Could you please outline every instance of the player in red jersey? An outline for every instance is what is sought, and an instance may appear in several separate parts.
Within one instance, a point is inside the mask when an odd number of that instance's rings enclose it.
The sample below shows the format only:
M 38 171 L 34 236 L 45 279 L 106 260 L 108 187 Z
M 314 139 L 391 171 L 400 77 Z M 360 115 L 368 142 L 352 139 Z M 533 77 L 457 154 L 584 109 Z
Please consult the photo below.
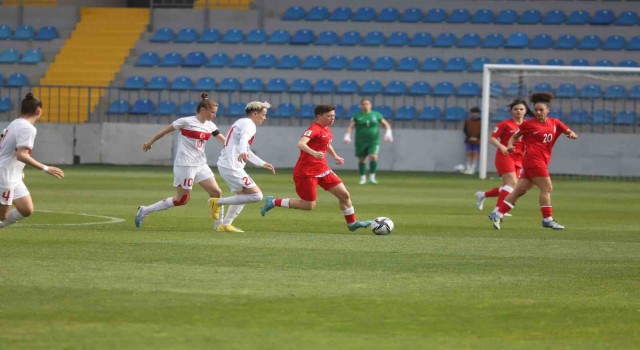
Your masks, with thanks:
M 520 140 L 516 140 L 513 152 L 508 152 L 508 141 L 511 137 L 518 129 L 529 109 L 525 100 L 517 99 L 510 104 L 511 119 L 504 120 L 497 124 L 488 141 L 497 148 L 495 159 L 495 164 L 498 175 L 502 177 L 503 185 L 483 192 L 476 192 L 476 206 L 478 210 L 482 210 L 484 201 L 488 197 L 498 197 L 494 211 L 497 209 L 507 195 L 512 192 L 515 186 L 522 167 L 522 161 L 523 145 Z
M 571 139 L 577 139 L 577 135 L 559 120 L 548 116 L 550 108 L 549 104 L 552 99 L 552 95 L 548 93 L 536 93 L 531 96 L 531 101 L 534 105 L 534 118 L 522 123 L 519 129 L 510 137 L 507 148 L 509 152 L 515 152 L 514 142 L 521 136 L 525 149 L 522 174 L 513 192 L 506 197 L 496 212 L 491 213 L 489 217 L 495 229 L 500 229 L 501 218 L 514 207 L 517 200 L 535 185 L 540 189 L 539 201 L 543 218 L 542 227 L 562 231 L 564 227 L 553 220 L 551 201 L 552 184 L 548 169 L 553 147 L 560 135 L 564 134 Z
M 357 221 L 350 195 L 342 181 L 328 166 L 326 158 L 327 153 L 333 157 L 338 165 L 344 164 L 344 159 L 337 154 L 331 145 L 333 135 L 329 127 L 335 122 L 335 107 L 328 105 L 316 105 L 314 112 L 317 120 L 304 132 L 297 145 L 301 152 L 294 169 L 293 176 L 299 198 L 277 198 L 273 196 L 265 196 L 265 204 L 260 210 L 262 216 L 275 207 L 282 207 L 305 210 L 312 210 L 316 204 L 316 189 L 318 185 L 335 196 L 339 201 L 340 208 L 343 212 L 349 230 L 354 231 L 359 228 L 371 226 L 371 221 Z

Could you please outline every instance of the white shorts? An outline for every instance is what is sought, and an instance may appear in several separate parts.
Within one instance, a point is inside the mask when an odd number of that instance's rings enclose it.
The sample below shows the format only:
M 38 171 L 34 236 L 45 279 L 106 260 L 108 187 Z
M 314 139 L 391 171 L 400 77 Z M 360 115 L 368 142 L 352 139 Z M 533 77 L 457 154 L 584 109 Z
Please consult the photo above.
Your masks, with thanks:
M 4 184 L 0 184 L 0 205 L 6 205 L 8 206 L 13 204 L 13 200 L 22 198 L 28 196 L 30 193 L 27 188 L 23 181 L 20 181 L 19 183 L 11 188 Z
M 192 189 L 193 185 L 207 179 L 215 177 L 213 172 L 207 164 L 200 166 L 174 166 L 174 180 L 173 187 L 181 187 L 184 189 Z
M 256 186 L 255 182 L 251 178 L 244 169 L 230 169 L 222 167 L 218 167 L 219 172 L 228 185 L 231 191 L 235 193 L 241 192 L 245 188 L 252 188 Z

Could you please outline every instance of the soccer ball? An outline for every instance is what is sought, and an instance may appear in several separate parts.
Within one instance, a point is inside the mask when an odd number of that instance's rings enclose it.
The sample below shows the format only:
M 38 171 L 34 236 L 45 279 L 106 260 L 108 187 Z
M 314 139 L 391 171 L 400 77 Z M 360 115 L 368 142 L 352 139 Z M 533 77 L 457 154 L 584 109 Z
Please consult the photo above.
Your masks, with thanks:
M 374 219 L 371 226 L 373 233 L 377 235 L 387 235 L 391 233 L 394 227 L 394 224 L 392 220 L 386 217 L 379 217 L 375 219 Z
M 454 167 L 454 171 L 461 172 L 463 172 L 465 170 L 465 166 L 463 164 L 459 164 Z

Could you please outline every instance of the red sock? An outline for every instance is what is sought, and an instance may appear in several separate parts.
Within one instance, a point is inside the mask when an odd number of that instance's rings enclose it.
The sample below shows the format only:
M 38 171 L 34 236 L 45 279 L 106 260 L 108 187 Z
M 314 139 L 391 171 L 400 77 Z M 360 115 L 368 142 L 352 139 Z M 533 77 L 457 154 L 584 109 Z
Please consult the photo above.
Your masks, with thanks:
M 354 208 L 352 207 L 351 207 L 344 210 L 343 211 L 344 216 L 347 223 L 347 224 L 351 224 L 355 222 L 356 221 L 356 217 Z
M 500 191 L 500 187 L 496 187 L 494 188 L 484 192 L 485 197 L 494 197 L 498 196 Z
M 275 198 L 274 201 L 274 205 L 280 207 L 282 203 L 282 198 Z
M 503 200 L 503 201 L 498 208 L 498 212 L 502 214 L 505 214 L 509 212 L 515 205 L 514 205 Z
M 499 208 L 508 194 L 510 194 L 513 190 L 513 188 L 507 185 L 506 185 L 502 187 L 498 195 L 498 198 L 495 206 Z
M 550 206 L 541 206 L 540 208 L 542 213 L 543 219 L 548 219 L 546 218 L 552 217 L 552 207 Z

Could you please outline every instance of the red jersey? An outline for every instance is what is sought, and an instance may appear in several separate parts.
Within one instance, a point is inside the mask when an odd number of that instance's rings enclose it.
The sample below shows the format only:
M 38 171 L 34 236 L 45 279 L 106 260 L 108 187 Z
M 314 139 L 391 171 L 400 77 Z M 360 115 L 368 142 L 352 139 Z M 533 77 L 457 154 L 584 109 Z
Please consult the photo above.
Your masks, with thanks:
M 512 135 L 518 130 L 520 126 L 513 119 L 510 119 L 499 122 L 495 127 L 491 136 L 499 140 L 501 144 L 506 147 L 508 146 L 508 142 Z M 509 154 L 513 157 L 521 157 L 524 149 L 524 146 L 520 138 L 514 144 L 514 152 Z M 496 156 L 501 156 L 502 152 L 498 148 Z
M 317 159 L 307 152 L 301 151 L 293 172 L 294 176 L 305 176 L 316 177 L 326 175 L 330 170 L 326 160 L 326 151 L 332 140 L 332 133 L 329 127 L 325 127 L 315 121 L 303 134 L 303 137 L 307 137 L 311 140 L 306 144 L 315 151 L 325 153 L 325 158 L 321 159 Z
M 544 123 L 533 118 L 522 123 L 515 134 L 522 135 L 522 141 L 525 147 L 524 151 L 523 168 L 547 168 L 550 161 L 553 147 L 559 136 L 569 129 L 566 125 L 556 118 L 547 117 Z

